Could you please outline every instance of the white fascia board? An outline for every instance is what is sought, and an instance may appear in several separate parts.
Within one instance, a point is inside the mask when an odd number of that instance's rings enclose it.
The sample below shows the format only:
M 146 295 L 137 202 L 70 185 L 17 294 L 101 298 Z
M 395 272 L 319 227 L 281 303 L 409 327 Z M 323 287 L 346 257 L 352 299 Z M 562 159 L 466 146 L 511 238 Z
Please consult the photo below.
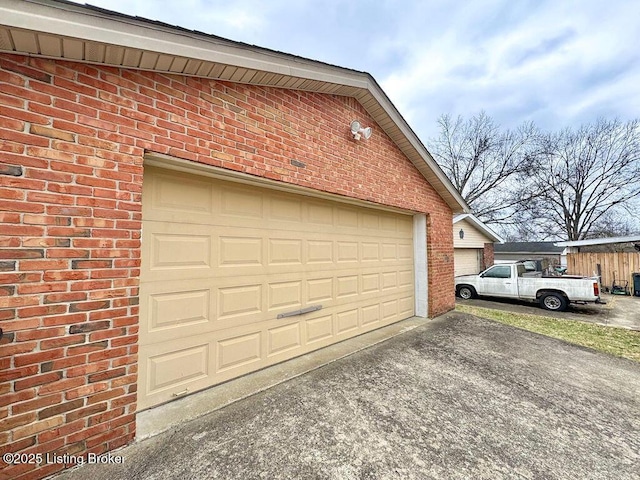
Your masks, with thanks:
M 427 165 L 434 174 L 456 201 L 463 212 L 469 212 L 470 208 L 434 159 L 405 121 L 391 102 L 378 85 L 371 83 L 369 90 L 376 100 L 387 112 L 405 137 L 424 160 Z
M 636 242 L 640 241 L 640 234 L 635 236 L 617 237 L 592 239 L 575 241 L 558 242 L 554 243 L 554 246 L 563 247 L 574 247 L 594 245 L 598 245 L 619 243 L 623 243 Z
M 84 10 L 76 11 L 75 5 L 37 1 L 4 0 L 0 6 L 0 23 L 6 26 L 66 37 L 200 60 L 291 76 L 365 89 L 370 85 L 367 74 L 292 56 L 264 50 L 254 46 L 241 44 L 192 32 L 142 22 L 136 22 L 125 17 L 114 19 L 98 12 Z
M 535 251 L 526 251 L 508 252 L 501 251 L 503 252 L 495 252 L 496 255 L 517 255 L 522 257 L 530 255 L 551 256 L 556 256 L 562 254 L 562 252 L 549 252 L 541 251 L 543 252 Z

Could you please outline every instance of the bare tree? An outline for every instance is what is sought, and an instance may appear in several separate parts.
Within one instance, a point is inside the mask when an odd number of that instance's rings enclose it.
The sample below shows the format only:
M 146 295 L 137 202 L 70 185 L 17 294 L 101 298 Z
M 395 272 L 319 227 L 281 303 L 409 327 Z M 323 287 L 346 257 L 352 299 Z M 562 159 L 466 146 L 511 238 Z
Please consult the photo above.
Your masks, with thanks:
M 525 124 L 513 131 L 500 129 L 484 111 L 465 121 L 460 115 L 454 120 L 448 115 L 443 115 L 437 120 L 440 128 L 439 136 L 430 142 L 430 150 L 445 173 L 473 211 L 475 215 L 487 223 L 509 223 L 517 211 L 519 205 L 530 200 L 531 191 L 517 187 L 523 176 L 530 173 L 533 160 L 531 153 L 538 132 L 532 123 Z
M 569 240 L 577 240 L 628 232 L 634 228 L 629 221 L 636 213 L 637 200 L 640 196 L 640 120 L 623 123 L 618 120 L 599 119 L 595 123 L 583 126 L 576 130 L 568 129 L 540 137 L 540 149 L 536 159 L 537 166 L 529 184 L 530 191 L 541 194 L 526 205 L 530 224 L 536 224 L 542 237 L 563 237 Z

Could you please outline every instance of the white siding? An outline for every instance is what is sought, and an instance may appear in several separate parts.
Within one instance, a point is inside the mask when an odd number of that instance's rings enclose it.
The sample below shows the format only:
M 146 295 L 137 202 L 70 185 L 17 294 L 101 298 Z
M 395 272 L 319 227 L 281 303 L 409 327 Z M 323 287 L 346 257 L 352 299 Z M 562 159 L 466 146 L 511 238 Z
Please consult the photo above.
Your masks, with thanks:
M 454 248 L 483 248 L 485 243 L 493 243 L 493 240 L 488 237 L 471 223 L 466 220 L 461 220 L 453 225 L 453 230 Z M 464 230 L 464 238 L 460 239 L 459 231 Z

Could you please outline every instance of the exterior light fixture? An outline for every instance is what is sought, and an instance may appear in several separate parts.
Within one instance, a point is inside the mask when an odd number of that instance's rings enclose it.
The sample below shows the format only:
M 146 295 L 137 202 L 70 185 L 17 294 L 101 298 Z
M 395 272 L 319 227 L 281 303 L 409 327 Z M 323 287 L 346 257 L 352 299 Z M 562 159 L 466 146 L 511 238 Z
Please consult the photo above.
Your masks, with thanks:
M 355 140 L 360 140 L 363 136 L 365 140 L 370 138 L 372 134 L 372 130 L 371 127 L 362 127 L 359 121 L 352 121 L 350 126 L 352 134 Z
M 462 228 L 459 232 L 459 235 L 460 239 L 464 239 L 464 231 Z

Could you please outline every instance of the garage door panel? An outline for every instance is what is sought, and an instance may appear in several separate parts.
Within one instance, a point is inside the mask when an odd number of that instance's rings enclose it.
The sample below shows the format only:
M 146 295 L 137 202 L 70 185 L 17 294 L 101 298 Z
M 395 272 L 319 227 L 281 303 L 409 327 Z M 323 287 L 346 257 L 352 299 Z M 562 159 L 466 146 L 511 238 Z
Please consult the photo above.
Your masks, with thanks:
M 348 334 L 357 330 L 359 326 L 359 309 L 350 309 L 337 313 L 337 327 L 336 331 L 344 337 L 344 334 Z
M 300 322 L 297 322 L 275 327 L 268 330 L 267 339 L 268 339 L 267 352 L 267 357 L 273 357 L 277 355 L 281 355 L 294 349 L 300 349 L 302 345 Z
M 398 220 L 395 216 L 385 215 L 381 215 L 380 218 L 380 230 L 387 232 L 398 232 Z
M 413 269 L 412 258 L 409 254 L 409 245 L 400 243 L 390 244 L 388 240 L 373 242 L 369 241 L 357 242 L 350 240 L 329 240 L 319 239 L 317 233 L 312 240 L 307 238 L 309 234 L 299 233 L 299 238 L 268 238 L 256 235 L 256 230 L 246 229 L 246 236 L 242 230 L 226 227 L 180 225 L 180 234 L 170 225 L 154 221 L 144 223 L 144 248 L 143 275 L 158 281 L 189 278 L 208 278 L 214 275 L 227 276 L 231 270 L 234 276 L 256 275 L 285 273 L 292 274 L 314 271 L 334 271 L 341 268 L 352 268 L 350 264 L 359 264 L 358 268 L 363 269 L 370 263 L 377 268 L 381 261 L 387 266 L 403 266 Z M 406 250 L 407 258 L 397 258 L 389 253 L 402 250 Z
M 178 234 L 158 234 L 154 235 L 152 247 L 152 257 L 151 269 L 155 270 L 171 268 L 211 268 L 211 237 L 208 235 L 202 235 L 182 233 Z
M 385 320 L 396 318 L 398 311 L 398 299 L 393 299 L 382 303 L 382 319 Z
M 270 312 L 279 311 L 286 309 L 291 309 L 300 308 L 302 304 L 302 281 L 289 281 L 287 282 L 278 282 L 270 283 L 268 289 L 268 304 L 267 308 Z
M 173 399 L 178 394 L 186 390 L 191 391 L 204 388 L 210 384 L 212 376 L 215 372 L 215 342 L 212 337 L 205 338 L 196 336 L 183 338 L 176 337 L 173 342 L 166 342 L 155 345 L 153 350 L 146 348 L 139 348 L 139 374 L 140 390 L 144 391 L 147 403 L 158 403 Z
M 413 256 L 413 248 L 412 244 L 404 243 L 400 243 L 402 244 L 398 244 L 398 259 L 400 260 L 404 260 L 408 261 L 412 260 Z
M 156 346 L 156 354 L 147 359 L 141 352 L 141 364 L 148 366 L 141 369 L 141 376 L 148 378 L 146 401 L 153 404 L 169 400 L 185 392 L 189 393 L 287 359 L 330 344 L 340 339 L 390 323 L 380 319 L 380 305 L 373 304 L 332 314 L 281 325 L 277 321 L 271 322 L 259 331 L 251 330 L 251 325 L 229 329 L 225 332 L 213 333 L 204 338 L 197 335 L 191 337 L 165 342 Z
M 326 203 L 321 203 L 309 202 L 307 209 L 307 220 L 310 224 L 314 224 L 322 226 L 322 227 L 331 226 L 334 224 L 334 210 L 331 206 L 327 206 Z
M 244 325 L 237 325 L 218 331 L 182 338 L 176 337 L 156 345 L 156 353 L 148 362 L 151 366 L 149 374 L 155 379 L 148 384 L 149 399 L 159 396 L 164 398 L 187 389 L 191 392 L 212 384 L 276 363 L 292 355 L 299 355 L 344 338 L 405 318 L 413 313 L 413 296 L 408 296 L 401 299 L 387 298 L 375 303 L 360 302 L 359 308 L 349 308 L 348 304 L 305 315 L 301 321 L 292 322 L 288 319 L 275 319 L 261 324 L 261 329 L 257 331 L 255 322 Z M 154 376 L 156 370 L 164 367 L 170 370 L 157 380 Z M 181 362 L 193 362 L 197 360 L 198 367 L 182 367 Z M 398 311 L 393 315 L 396 303 Z M 205 363 L 204 355 L 208 356 Z
M 149 304 L 150 327 L 150 331 L 170 328 L 178 326 L 192 328 L 198 324 L 207 324 L 212 317 L 210 290 L 199 290 L 175 291 L 175 290 L 165 293 L 160 293 L 149 296 L 150 306 Z
M 398 286 L 398 276 L 396 271 L 391 271 L 393 272 L 388 272 L 382 273 L 382 291 L 387 290 L 395 288 Z
M 381 318 L 380 315 L 380 304 L 376 303 L 374 304 L 365 306 L 361 308 L 362 318 L 362 325 L 368 325 L 374 323 L 379 322 Z
M 344 207 L 336 207 L 336 227 L 346 227 L 352 230 L 357 230 L 358 224 L 358 214 L 357 210 Z
M 306 264 L 332 264 L 334 261 L 334 242 L 330 240 L 325 240 L 316 239 L 312 240 L 309 240 L 305 242 L 307 254 L 306 255 Z
M 218 266 L 222 268 L 227 267 L 231 267 L 235 268 L 243 266 L 256 268 L 263 266 L 263 238 L 250 236 L 221 236 L 218 239 Z
M 408 316 L 413 315 L 414 307 L 414 299 L 413 295 L 408 295 L 403 297 L 398 300 L 399 316 L 401 318 L 407 318 Z
M 147 265 L 148 270 L 160 273 L 164 271 L 169 271 L 183 269 L 202 270 L 204 275 L 210 274 L 210 269 L 214 267 L 212 256 L 214 238 L 211 234 L 209 227 L 186 225 L 177 230 L 165 224 L 151 222 L 146 224 L 144 233 L 146 237 L 145 248 L 143 252 L 148 260 Z
M 282 195 L 284 196 L 272 196 L 269 203 L 270 210 L 269 213 L 270 218 L 274 220 L 283 220 L 289 222 L 294 222 L 298 224 L 303 221 L 303 206 L 299 199 Z
M 219 186 L 220 194 L 220 203 L 217 211 L 219 215 L 226 218 L 224 222 L 220 221 L 218 223 L 229 224 L 232 222 L 239 222 L 241 226 L 246 226 L 246 219 L 262 219 L 264 216 L 264 203 L 263 196 L 260 190 L 254 191 L 244 188 L 239 187 Z
M 197 224 L 210 222 L 214 215 L 217 194 L 214 185 L 206 179 L 191 175 L 177 172 L 165 173 L 154 169 L 152 178 L 145 177 L 145 202 L 143 202 L 143 217 L 148 220 L 158 220 L 179 223 L 192 223 Z M 189 195 L 184 195 L 185 191 L 189 191 Z
M 325 302 L 331 302 L 334 297 L 334 279 L 331 277 L 327 278 L 309 279 L 306 283 L 307 287 L 306 300 L 307 303 Z
M 382 260 L 397 260 L 398 256 L 398 245 L 395 243 L 382 243 Z
M 300 280 L 291 282 L 289 274 L 271 275 L 261 284 L 251 284 L 252 276 L 164 281 L 151 284 L 141 291 L 141 317 L 149 319 L 142 326 L 146 334 L 140 339 L 142 344 L 191 333 L 203 334 L 208 332 L 275 319 L 279 313 L 284 313 L 312 305 L 321 305 L 325 311 L 353 303 L 357 297 L 358 301 L 382 300 L 388 297 L 413 296 L 412 271 L 408 270 L 397 272 L 391 266 L 380 269 L 370 267 L 358 275 L 352 275 L 353 269 L 339 270 L 336 276 L 326 277 L 316 273 L 309 273 Z
M 370 213 L 363 212 L 359 214 L 359 227 L 362 229 L 367 229 L 380 230 L 380 220 L 379 215 Z
M 287 265 L 303 265 L 303 242 L 301 239 L 281 238 L 272 238 L 267 240 L 269 253 L 268 258 L 268 266 Z
M 155 168 L 145 169 L 143 192 L 143 247 L 140 314 L 140 350 L 141 362 L 139 408 L 146 408 L 183 394 L 207 387 L 413 315 L 414 307 L 412 217 L 360 207 L 184 174 L 167 174 Z M 308 306 L 321 306 L 319 310 L 301 316 L 277 318 L 278 314 L 291 313 Z M 195 199 L 189 200 L 193 188 Z
M 398 288 L 385 291 L 357 293 L 356 298 L 352 296 L 346 296 L 342 298 L 339 298 L 330 303 L 328 302 L 322 302 L 323 309 L 342 308 L 346 306 L 355 305 L 362 306 L 366 304 L 376 303 L 380 303 L 391 298 L 401 298 L 407 296 L 413 296 L 413 288 Z
M 410 287 L 413 285 L 414 279 L 413 270 L 399 270 L 398 273 L 398 286 L 401 287 Z
M 354 263 L 358 262 L 359 255 L 358 252 L 358 242 L 348 241 L 336 241 L 337 253 L 337 257 L 336 259 L 337 263 L 345 263 L 349 262 Z
M 378 242 L 361 242 L 361 260 L 364 262 L 379 262 L 380 258 L 380 246 Z
M 141 290 L 140 316 L 146 320 L 141 326 L 140 345 L 149 345 L 190 335 L 202 335 L 232 327 L 255 323 L 265 318 L 266 300 L 263 294 L 264 285 L 250 285 L 246 283 L 227 287 L 221 287 L 199 279 L 191 279 L 183 282 L 173 281 L 150 285 Z
M 480 272 L 479 249 L 463 248 L 456 248 L 454 251 L 454 264 L 455 276 L 463 275 L 476 274 Z
M 178 173 L 173 174 L 163 174 L 161 173 L 154 176 L 150 207 L 157 211 L 161 211 L 165 215 L 170 212 L 177 211 L 182 214 L 190 212 L 200 215 L 204 214 L 209 215 L 213 215 L 213 201 L 214 189 L 212 184 L 206 180 L 191 175 Z M 186 188 L 189 192 L 189 196 L 183 195 Z
M 326 226 L 330 225 L 335 228 L 328 234 L 362 234 L 362 230 L 368 235 L 406 239 L 411 236 L 413 225 L 411 216 L 400 216 L 396 214 L 357 207 L 346 206 L 287 193 L 234 184 L 219 180 L 211 180 L 180 172 L 162 173 L 161 169 L 146 167 L 145 172 L 144 191 L 145 199 L 152 198 L 143 203 L 143 216 L 145 220 L 185 224 L 214 225 L 246 228 L 248 219 L 252 220 L 250 226 L 257 229 L 269 228 L 299 231 L 297 223 L 304 222 L 309 225 L 304 230 L 327 234 Z
M 232 318 L 243 317 L 255 314 L 260 314 L 264 311 L 263 302 L 263 285 L 259 284 L 256 285 L 244 284 L 237 286 L 222 287 L 217 289 L 217 319 L 221 321 Z
M 361 287 L 360 291 L 364 294 L 369 293 L 376 293 L 381 291 L 380 272 L 373 272 L 375 273 L 363 274 L 361 277 Z
M 205 343 L 178 350 L 172 350 L 163 354 L 156 355 L 148 359 L 149 371 L 149 391 L 154 392 L 159 390 L 193 383 L 206 378 L 209 374 L 209 344 Z
M 324 340 L 330 339 L 334 334 L 334 322 L 333 315 L 325 315 L 320 317 L 309 319 L 305 321 L 306 335 L 306 344 L 312 344 Z
M 346 275 L 342 276 L 338 276 L 336 280 L 337 289 L 336 292 L 336 299 L 341 299 L 341 298 L 357 296 L 359 292 L 358 281 L 358 275 Z
M 215 292 L 211 289 L 197 281 L 190 281 L 185 283 L 173 282 L 161 285 L 155 285 L 145 289 L 141 292 L 140 307 L 140 317 L 146 320 L 140 324 L 140 345 L 154 344 L 167 338 L 178 338 L 189 332 L 201 334 L 215 330 L 217 321 Z
M 253 332 L 243 335 L 235 336 L 217 341 L 217 358 L 216 371 L 219 372 L 227 371 L 233 368 L 246 367 L 248 364 L 260 362 L 262 358 L 264 349 L 262 346 L 262 332 Z

